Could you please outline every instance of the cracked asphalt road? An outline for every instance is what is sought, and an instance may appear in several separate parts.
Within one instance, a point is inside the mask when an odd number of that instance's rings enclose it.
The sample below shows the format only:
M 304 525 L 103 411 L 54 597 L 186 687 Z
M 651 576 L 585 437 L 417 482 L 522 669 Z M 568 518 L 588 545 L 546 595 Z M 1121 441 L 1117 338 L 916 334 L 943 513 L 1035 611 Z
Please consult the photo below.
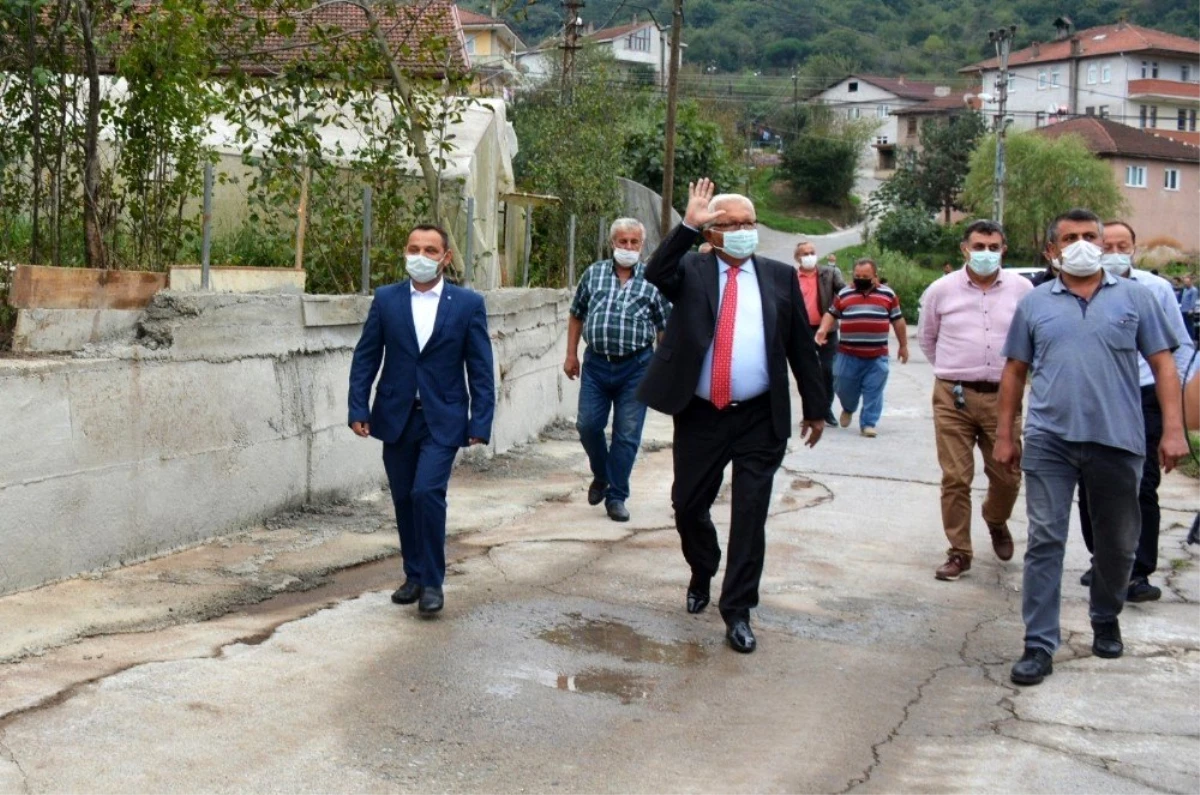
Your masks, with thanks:
M 1196 483 L 1168 475 L 1163 484 L 1162 602 L 1128 606 L 1122 620 L 1128 655 L 1116 662 L 1092 658 L 1084 589 L 1076 583 L 1088 560 L 1076 531 L 1068 548 L 1063 617 L 1067 641 L 1044 685 L 1018 690 L 1006 676 L 1021 648 L 1020 555 L 1003 564 L 989 554 L 981 522 L 975 539 L 984 546 L 970 574 L 954 584 L 932 578 L 944 555 L 926 363 L 894 367 L 878 439 L 832 429 L 813 451 L 794 441 L 776 483 L 760 607 L 753 617 L 761 648 L 747 657 L 729 651 L 715 610 L 691 617 L 682 608 L 687 575 L 670 514 L 670 419 L 652 414 L 634 479 L 630 524 L 616 524 L 586 504 L 587 467 L 569 426 L 550 429 L 535 446 L 489 461 L 471 460 L 457 470 L 451 489 L 451 565 L 445 613 L 431 621 L 389 602 L 399 567 L 385 498 L 279 516 L 254 531 L 141 565 L 0 599 L 0 792 L 969 792 L 1200 792 L 1200 582 L 1195 555 L 1182 541 L 1196 503 Z M 1020 503 L 1012 524 L 1022 553 L 1025 521 Z M 715 515 L 723 527 L 728 518 L 724 492 Z

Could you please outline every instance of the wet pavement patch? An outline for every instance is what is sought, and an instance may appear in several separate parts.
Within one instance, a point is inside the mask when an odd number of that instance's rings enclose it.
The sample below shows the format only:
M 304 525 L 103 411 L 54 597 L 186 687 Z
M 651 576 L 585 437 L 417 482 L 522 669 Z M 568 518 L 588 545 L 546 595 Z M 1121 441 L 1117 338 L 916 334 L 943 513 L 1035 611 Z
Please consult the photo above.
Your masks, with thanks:
M 577 651 L 607 653 L 630 663 L 654 663 L 680 666 L 698 662 L 708 657 L 708 652 L 700 643 L 679 641 L 663 642 L 647 637 L 626 624 L 610 619 L 585 618 L 581 613 L 568 613 L 567 622 L 543 631 L 537 635 L 541 640 Z

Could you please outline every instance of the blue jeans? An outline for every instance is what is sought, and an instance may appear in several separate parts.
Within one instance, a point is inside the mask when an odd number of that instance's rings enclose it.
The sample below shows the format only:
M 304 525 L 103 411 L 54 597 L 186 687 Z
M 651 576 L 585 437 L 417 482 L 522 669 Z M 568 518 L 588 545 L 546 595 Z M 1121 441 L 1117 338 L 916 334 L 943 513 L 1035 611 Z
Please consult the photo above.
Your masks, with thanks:
M 615 364 L 587 349 L 582 368 L 577 423 L 581 442 L 587 454 L 594 479 L 608 484 L 605 496 L 606 502 L 625 501 L 630 493 L 630 474 L 638 451 L 647 407 L 636 399 L 635 392 L 644 375 L 653 352 L 648 348 L 630 358 Z M 612 444 L 608 446 L 605 435 L 611 408 L 613 416 Z
M 1122 449 L 1091 443 L 1069 442 L 1047 433 L 1026 433 L 1021 461 L 1025 475 L 1028 529 L 1028 541 L 1024 561 L 1022 605 L 1026 648 L 1040 648 L 1053 654 L 1060 645 L 1060 616 L 1063 561 L 1075 484 L 1085 484 L 1088 510 L 1092 518 L 1094 547 L 1089 616 L 1095 622 L 1114 621 L 1123 608 L 1141 528 L 1141 516 L 1138 495 L 1144 457 Z
M 839 353 L 834 363 L 834 388 L 844 411 L 855 413 L 861 396 L 863 405 L 859 423 L 861 428 L 876 427 L 882 414 L 883 396 L 889 373 L 889 361 L 887 355 L 871 358 L 865 358 Z

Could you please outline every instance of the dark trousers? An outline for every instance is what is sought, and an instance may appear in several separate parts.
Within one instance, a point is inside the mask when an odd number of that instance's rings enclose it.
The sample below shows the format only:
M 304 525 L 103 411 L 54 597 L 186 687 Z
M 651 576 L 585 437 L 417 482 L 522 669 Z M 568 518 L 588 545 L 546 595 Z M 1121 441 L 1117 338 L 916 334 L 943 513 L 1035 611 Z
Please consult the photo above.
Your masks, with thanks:
M 732 506 L 725 575 L 719 602 L 720 610 L 726 621 L 744 617 L 758 604 L 758 591 L 764 560 L 766 522 L 774 476 L 782 461 L 787 441 L 776 437 L 772 429 L 769 395 L 764 395 L 740 405 L 719 411 L 708 401 L 696 397 L 674 420 L 674 478 L 672 500 L 684 556 L 698 580 L 714 577 L 722 556 L 710 511 L 722 483 L 724 468 L 733 461 Z
M 825 346 L 818 346 L 818 351 L 826 392 L 828 399 L 827 414 L 831 413 L 834 397 L 834 363 L 837 355 L 838 337 L 838 332 L 834 330 L 829 333 Z M 813 330 L 815 334 L 818 327 L 814 326 Z
M 1138 495 L 1141 518 L 1141 529 L 1132 574 L 1134 578 L 1150 576 L 1157 568 L 1158 549 L 1161 515 L 1157 491 L 1161 481 L 1158 450 L 1163 431 L 1163 420 L 1154 385 L 1142 387 L 1142 408 L 1146 440 L 1146 453 Z M 1093 528 L 1088 504 L 1086 488 L 1082 480 L 1079 485 L 1079 508 L 1083 538 L 1089 552 L 1094 552 Z
M 395 508 L 405 578 L 424 586 L 441 587 L 445 576 L 446 494 L 452 468 L 458 448 L 439 444 L 432 439 L 422 411 L 415 409 L 396 443 L 383 445 L 383 459 Z

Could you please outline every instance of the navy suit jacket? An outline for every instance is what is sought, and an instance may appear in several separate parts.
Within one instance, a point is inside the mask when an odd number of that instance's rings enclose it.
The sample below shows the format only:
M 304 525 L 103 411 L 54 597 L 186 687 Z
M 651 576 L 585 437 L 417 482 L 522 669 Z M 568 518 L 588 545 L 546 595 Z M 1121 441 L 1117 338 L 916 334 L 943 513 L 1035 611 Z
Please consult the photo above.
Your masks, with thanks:
M 371 435 L 386 443 L 395 443 L 405 428 L 419 391 L 422 410 L 434 442 L 451 447 L 467 446 L 469 438 L 490 439 L 495 403 L 493 364 L 484 299 L 474 291 L 444 283 L 432 334 L 423 350 L 419 349 L 412 313 L 410 280 L 377 289 L 353 356 L 350 375 L 348 423 L 369 422 Z M 369 405 L 370 389 L 383 362 L 373 405 Z

